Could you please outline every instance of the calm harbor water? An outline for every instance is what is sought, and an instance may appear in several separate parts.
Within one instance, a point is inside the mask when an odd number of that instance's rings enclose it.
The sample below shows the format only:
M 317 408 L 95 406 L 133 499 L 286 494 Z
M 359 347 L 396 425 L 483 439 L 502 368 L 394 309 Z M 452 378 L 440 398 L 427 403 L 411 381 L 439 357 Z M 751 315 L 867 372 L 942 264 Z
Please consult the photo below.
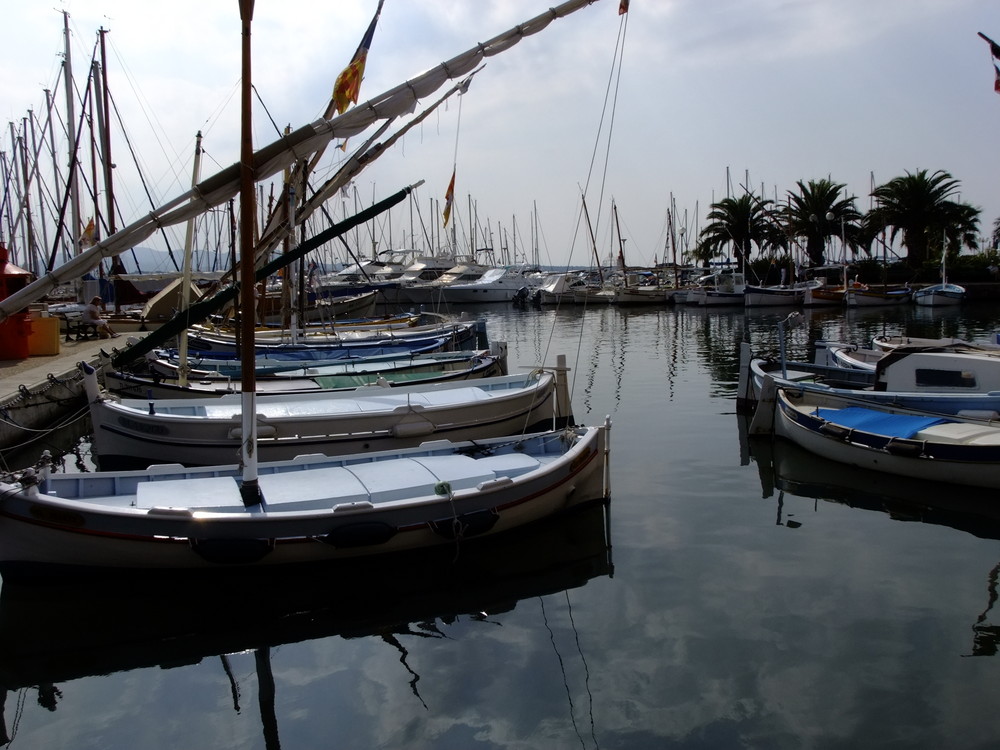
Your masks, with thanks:
M 993 611 L 1000 560 L 1000 513 L 967 491 L 863 475 L 767 444 L 748 444 L 735 406 L 738 342 L 749 339 L 760 352 L 777 350 L 776 324 L 788 311 L 567 309 L 518 311 L 499 306 L 479 309 L 491 338 L 508 341 L 512 369 L 568 355 L 576 417 L 585 424 L 613 418 L 611 504 L 493 543 L 449 548 L 399 564 L 342 566 L 299 578 L 251 576 L 222 582 L 133 581 L 125 585 L 4 586 L 0 600 L 0 681 L 5 687 L 3 728 L 13 747 L 34 748 L 678 748 L 994 748 L 1000 743 L 998 697 L 1000 609 Z M 863 342 L 881 333 L 990 339 L 1000 327 L 1000 310 L 988 306 L 949 310 L 806 311 L 806 325 L 788 334 L 789 355 L 808 358 L 810 342 L 821 338 Z

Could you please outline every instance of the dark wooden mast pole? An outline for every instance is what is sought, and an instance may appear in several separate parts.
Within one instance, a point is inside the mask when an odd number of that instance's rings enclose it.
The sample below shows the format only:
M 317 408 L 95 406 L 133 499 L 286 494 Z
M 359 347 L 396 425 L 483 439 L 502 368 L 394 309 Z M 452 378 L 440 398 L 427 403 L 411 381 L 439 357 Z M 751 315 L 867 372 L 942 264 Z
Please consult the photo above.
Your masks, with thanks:
M 255 329 L 256 321 L 254 237 L 255 211 L 255 184 L 251 110 L 252 105 L 251 72 L 251 26 L 255 0 L 239 0 L 242 31 L 241 139 L 240 176 L 240 333 L 242 358 L 241 377 L 242 407 L 242 441 L 241 458 L 243 465 L 243 481 L 241 487 L 241 496 L 245 505 L 252 506 L 261 502 L 257 470 L 256 445 L 255 366 Z

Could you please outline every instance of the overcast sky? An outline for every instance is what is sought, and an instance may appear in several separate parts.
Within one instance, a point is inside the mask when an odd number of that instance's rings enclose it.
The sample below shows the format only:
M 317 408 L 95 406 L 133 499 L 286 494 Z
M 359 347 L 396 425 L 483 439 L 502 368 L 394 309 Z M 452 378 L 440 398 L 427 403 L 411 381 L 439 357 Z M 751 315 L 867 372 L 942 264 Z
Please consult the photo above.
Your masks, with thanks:
M 470 194 L 480 224 L 491 227 L 495 247 L 516 230 L 518 248 L 526 247 L 536 206 L 543 264 L 587 264 L 592 253 L 576 225 L 583 185 L 603 255 L 613 247 L 610 200 L 615 199 L 630 264 L 663 259 L 667 208 L 671 194 L 691 233 L 703 225 L 708 204 L 725 196 L 745 184 L 780 200 L 800 180 L 828 177 L 845 184 L 867 211 L 870 186 L 915 169 L 947 170 L 962 183 L 962 199 L 981 208 L 984 234 L 1000 214 L 1000 101 L 988 46 L 975 32 L 1000 40 L 1000 4 L 993 0 L 632 0 L 624 40 L 624 55 L 614 107 L 605 108 L 620 29 L 617 0 L 599 0 L 488 61 L 466 96 L 443 107 L 358 178 L 355 185 L 362 201 L 384 197 L 409 184 L 426 179 L 416 198 L 424 223 L 432 222 L 431 201 L 442 201 L 455 162 L 458 224 L 467 232 Z M 203 178 L 238 161 L 240 28 L 237 1 L 146 3 L 129 0 L 6 2 L 2 13 L 8 33 L 1 51 L 4 122 L 44 111 L 44 89 L 55 87 L 63 53 L 62 10 L 69 11 L 75 77 L 83 78 L 101 26 L 107 30 L 109 86 L 156 203 L 184 193 L 190 180 L 194 135 L 200 129 L 205 135 Z M 267 111 L 279 127 L 305 125 L 323 112 L 336 76 L 351 58 L 375 10 L 378 0 L 257 0 L 253 25 L 253 80 Z M 552 0 L 386 0 L 368 59 L 360 100 L 371 97 L 557 4 Z M 127 222 L 151 208 L 135 180 L 125 136 L 116 133 L 112 147 L 119 174 L 116 191 Z M 392 218 L 392 244 L 401 245 L 410 229 L 410 212 L 397 208 Z M 255 110 L 255 147 L 277 137 L 267 113 Z M 387 224 L 380 229 L 379 250 L 389 246 Z

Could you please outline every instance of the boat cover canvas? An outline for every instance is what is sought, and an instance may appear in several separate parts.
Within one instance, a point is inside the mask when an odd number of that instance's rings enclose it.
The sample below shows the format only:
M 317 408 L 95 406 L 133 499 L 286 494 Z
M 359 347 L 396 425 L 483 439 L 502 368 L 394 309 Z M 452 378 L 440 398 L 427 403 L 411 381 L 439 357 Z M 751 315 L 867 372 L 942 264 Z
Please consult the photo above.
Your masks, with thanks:
M 948 421 L 941 418 L 926 416 L 895 414 L 859 407 L 848 407 L 841 409 L 820 408 L 816 410 L 818 416 L 832 423 L 846 427 L 884 436 L 902 438 L 911 438 L 922 429 Z

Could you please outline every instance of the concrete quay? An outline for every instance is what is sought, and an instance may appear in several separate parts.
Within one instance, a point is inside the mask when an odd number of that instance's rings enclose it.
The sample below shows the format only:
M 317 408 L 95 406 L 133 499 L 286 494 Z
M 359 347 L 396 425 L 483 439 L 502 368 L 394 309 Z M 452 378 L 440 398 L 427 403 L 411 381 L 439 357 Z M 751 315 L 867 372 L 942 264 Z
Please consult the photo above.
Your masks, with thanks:
M 111 343 L 123 342 L 125 338 L 60 341 L 59 354 L 34 356 L 18 360 L 0 360 L 0 450 L 16 449 L 26 447 L 57 424 L 78 414 L 86 416 L 86 404 L 83 386 L 78 364 L 82 361 L 95 364 L 99 363 L 101 350 L 111 353 Z

